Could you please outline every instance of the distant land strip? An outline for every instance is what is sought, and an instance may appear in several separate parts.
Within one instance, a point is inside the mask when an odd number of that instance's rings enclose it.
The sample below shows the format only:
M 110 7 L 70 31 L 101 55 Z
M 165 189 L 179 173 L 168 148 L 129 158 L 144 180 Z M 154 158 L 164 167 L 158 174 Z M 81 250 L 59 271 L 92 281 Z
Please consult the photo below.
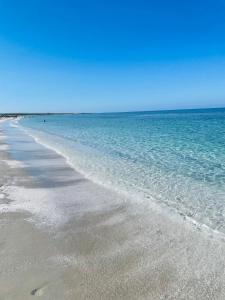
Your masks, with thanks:
M 75 115 L 80 113 L 0 113 L 0 118 L 15 118 L 25 116 L 38 116 L 55 115 Z

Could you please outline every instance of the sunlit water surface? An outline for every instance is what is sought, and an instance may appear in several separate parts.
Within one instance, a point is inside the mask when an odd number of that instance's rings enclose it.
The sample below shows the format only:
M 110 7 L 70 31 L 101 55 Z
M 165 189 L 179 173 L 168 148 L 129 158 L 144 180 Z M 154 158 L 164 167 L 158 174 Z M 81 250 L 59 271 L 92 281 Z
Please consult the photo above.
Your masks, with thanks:
M 176 111 L 164 112 L 147 112 L 69 115 L 61 115 L 26 117 L 19 121 L 20 125 L 41 142 L 66 156 L 70 162 L 75 168 L 94 181 L 103 184 L 123 193 L 127 193 L 134 199 L 143 203 L 160 207 L 166 207 L 178 214 L 188 217 L 194 221 L 219 231 L 225 233 L 225 109 L 220 109 Z

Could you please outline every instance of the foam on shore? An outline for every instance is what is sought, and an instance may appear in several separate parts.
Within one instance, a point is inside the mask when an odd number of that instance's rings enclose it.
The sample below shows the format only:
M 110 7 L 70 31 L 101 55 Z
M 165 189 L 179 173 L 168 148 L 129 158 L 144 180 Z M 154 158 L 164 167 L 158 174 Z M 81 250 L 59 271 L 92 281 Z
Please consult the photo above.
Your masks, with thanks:
M 217 238 L 224 240 L 225 236 L 223 230 L 218 230 L 213 224 L 209 225 L 208 220 L 203 218 L 199 220 L 194 218 L 190 212 L 184 212 L 175 206 L 160 201 L 161 198 L 160 193 L 151 195 L 145 193 L 140 190 L 137 192 L 135 188 L 126 189 L 116 185 L 114 181 L 111 181 L 104 177 L 102 181 L 94 172 L 83 171 L 82 164 L 79 164 L 79 160 L 81 161 L 86 158 L 82 156 L 82 149 L 78 149 L 82 146 L 77 144 L 78 152 L 77 154 L 75 148 L 65 147 L 63 138 L 62 140 L 57 136 L 36 130 L 24 127 L 18 123 L 14 125 L 17 127 L 35 140 L 39 144 L 65 158 L 66 163 L 82 176 L 98 186 L 100 186 L 105 189 L 116 195 L 114 198 L 119 197 L 123 198 L 123 201 L 130 201 L 137 204 L 136 210 L 152 210 L 157 213 L 164 214 L 166 218 L 173 220 L 176 222 L 181 223 L 185 222 L 187 226 L 191 226 L 195 230 L 200 230 L 209 236 L 213 235 Z M 204 187 L 205 193 L 200 195 L 207 197 L 207 187 Z M 88 154 L 94 156 L 99 154 L 92 151 Z M 86 152 L 88 148 L 84 148 L 83 151 Z M 174 190 L 178 188 L 174 186 Z M 196 189 L 198 187 L 196 183 Z M 186 193 L 188 193 L 187 189 Z

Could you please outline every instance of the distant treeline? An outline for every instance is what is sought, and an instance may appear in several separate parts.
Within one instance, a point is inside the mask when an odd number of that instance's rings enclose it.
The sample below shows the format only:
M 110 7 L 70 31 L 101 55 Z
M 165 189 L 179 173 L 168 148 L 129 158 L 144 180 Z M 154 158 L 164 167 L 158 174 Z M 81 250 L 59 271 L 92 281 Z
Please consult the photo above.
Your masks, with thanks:
M 75 114 L 73 113 L 0 113 L 0 119 L 1 117 L 8 118 L 26 116 L 36 116 L 41 115 L 39 116 L 54 115 L 60 115 Z

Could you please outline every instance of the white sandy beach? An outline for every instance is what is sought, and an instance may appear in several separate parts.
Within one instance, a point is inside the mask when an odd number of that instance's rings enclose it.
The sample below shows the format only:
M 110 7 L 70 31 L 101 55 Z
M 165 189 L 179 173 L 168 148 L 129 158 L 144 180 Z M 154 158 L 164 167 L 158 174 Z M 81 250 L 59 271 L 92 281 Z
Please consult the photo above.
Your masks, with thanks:
M 0 300 L 31 299 L 36 296 L 42 299 L 107 299 L 187 299 L 200 300 L 225 299 L 225 243 L 222 237 L 204 232 L 193 227 L 184 220 L 167 216 L 164 212 L 155 211 L 149 207 L 136 203 L 86 179 L 68 165 L 65 159 L 53 151 L 37 143 L 20 129 L 13 127 L 8 122 L 0 122 L 0 225 L 1 229 L 0 242 Z

